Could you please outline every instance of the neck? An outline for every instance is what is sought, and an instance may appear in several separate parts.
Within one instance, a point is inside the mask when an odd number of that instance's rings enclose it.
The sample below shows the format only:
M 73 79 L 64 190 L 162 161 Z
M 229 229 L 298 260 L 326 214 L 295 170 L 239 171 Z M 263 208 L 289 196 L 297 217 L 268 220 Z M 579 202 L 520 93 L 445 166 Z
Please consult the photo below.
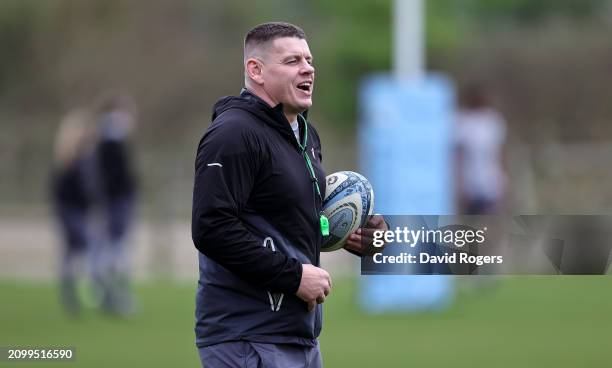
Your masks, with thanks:
M 284 112 L 284 114 L 288 122 L 290 123 L 297 120 L 297 114 L 295 113 L 290 113 Z
M 272 108 L 273 108 L 279 104 L 267 94 L 263 89 L 256 86 L 248 85 L 244 87 L 250 92 L 260 98 Z M 286 118 L 289 123 L 297 119 L 297 113 L 293 112 L 287 112 L 285 109 L 283 112 Z
M 258 97 L 266 103 L 271 107 L 275 107 L 278 103 L 267 94 L 265 90 L 257 85 L 248 85 L 248 83 L 245 87 L 247 90 Z

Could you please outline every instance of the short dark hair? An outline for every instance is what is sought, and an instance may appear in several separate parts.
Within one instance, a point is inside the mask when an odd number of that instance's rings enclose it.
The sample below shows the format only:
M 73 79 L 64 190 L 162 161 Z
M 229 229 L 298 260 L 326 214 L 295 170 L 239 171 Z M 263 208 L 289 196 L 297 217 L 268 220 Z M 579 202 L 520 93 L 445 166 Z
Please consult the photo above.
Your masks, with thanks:
M 258 25 L 249 31 L 246 35 L 244 42 L 245 50 L 248 45 L 258 44 L 259 45 L 267 43 L 278 38 L 287 37 L 295 37 L 301 39 L 306 39 L 304 31 L 299 27 L 289 23 L 281 22 L 271 22 Z

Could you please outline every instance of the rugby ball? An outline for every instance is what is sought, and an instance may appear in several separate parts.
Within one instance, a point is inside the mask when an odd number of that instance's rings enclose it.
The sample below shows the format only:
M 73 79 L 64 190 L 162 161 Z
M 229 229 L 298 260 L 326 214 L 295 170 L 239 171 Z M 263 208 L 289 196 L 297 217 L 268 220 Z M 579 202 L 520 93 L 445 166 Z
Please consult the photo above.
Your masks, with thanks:
M 321 250 L 327 252 L 336 250 L 342 248 L 348 236 L 361 227 L 367 222 L 368 218 L 372 214 L 374 205 L 374 195 L 372 187 L 368 180 L 363 176 L 355 172 L 349 171 L 340 171 L 332 174 L 326 177 L 326 186 L 325 195 L 323 203 L 323 212 L 329 221 L 329 235 L 323 238 L 323 242 Z

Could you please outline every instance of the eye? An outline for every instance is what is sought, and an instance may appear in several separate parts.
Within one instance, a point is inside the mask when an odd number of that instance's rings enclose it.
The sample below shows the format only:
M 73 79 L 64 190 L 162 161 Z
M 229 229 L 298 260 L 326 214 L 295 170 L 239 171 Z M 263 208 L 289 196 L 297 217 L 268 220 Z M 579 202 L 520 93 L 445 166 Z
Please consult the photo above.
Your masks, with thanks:
M 286 62 L 288 64 L 295 64 L 297 63 L 297 59 L 291 59 Z

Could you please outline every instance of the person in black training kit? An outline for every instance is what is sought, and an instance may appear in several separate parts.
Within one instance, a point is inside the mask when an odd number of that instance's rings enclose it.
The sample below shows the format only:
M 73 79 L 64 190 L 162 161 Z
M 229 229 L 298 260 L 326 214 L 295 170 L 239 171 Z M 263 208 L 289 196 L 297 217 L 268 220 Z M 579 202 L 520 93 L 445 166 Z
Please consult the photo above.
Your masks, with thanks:
M 67 312 L 72 315 L 79 315 L 83 306 L 83 302 L 78 291 L 80 282 L 88 279 L 90 269 L 87 257 L 91 249 L 91 235 L 89 223 L 91 214 L 92 202 L 92 192 L 86 178 L 94 165 L 92 158 L 95 135 L 91 117 L 86 109 L 74 109 L 63 118 L 60 124 L 55 141 L 54 162 L 51 181 L 53 209 L 58 221 L 58 226 L 63 239 L 61 262 L 60 287 L 62 302 Z
M 313 126 L 307 122 L 307 109 L 311 106 L 315 70 L 304 32 L 296 26 L 285 23 L 266 23 L 253 28 L 246 36 L 244 46 L 245 87 L 238 96 L 221 98 L 214 106 L 213 121 L 199 143 L 196 158 L 192 221 L 192 237 L 199 254 L 200 275 L 196 298 L 196 342 L 202 364 L 208 367 L 298 367 L 320 367 L 322 363 L 317 338 L 322 328 L 322 304 L 332 289 L 331 276 L 319 266 L 322 239 L 321 208 L 325 185 L 319 136 Z M 362 255 L 371 247 L 361 246 L 361 236 L 371 237 L 373 229 L 387 229 L 381 216 L 372 216 L 366 228 L 352 234 L 345 248 Z
M 133 313 L 135 308 L 129 285 L 129 264 L 126 241 L 133 221 L 136 203 L 136 176 L 132 164 L 130 148 L 130 139 L 136 123 L 136 105 L 131 96 L 122 93 L 110 92 L 100 98 L 97 113 L 98 142 L 95 153 L 97 162 L 98 196 L 97 200 L 103 221 L 100 239 L 96 247 L 94 279 L 100 295 L 102 309 L 113 314 L 126 315 Z

